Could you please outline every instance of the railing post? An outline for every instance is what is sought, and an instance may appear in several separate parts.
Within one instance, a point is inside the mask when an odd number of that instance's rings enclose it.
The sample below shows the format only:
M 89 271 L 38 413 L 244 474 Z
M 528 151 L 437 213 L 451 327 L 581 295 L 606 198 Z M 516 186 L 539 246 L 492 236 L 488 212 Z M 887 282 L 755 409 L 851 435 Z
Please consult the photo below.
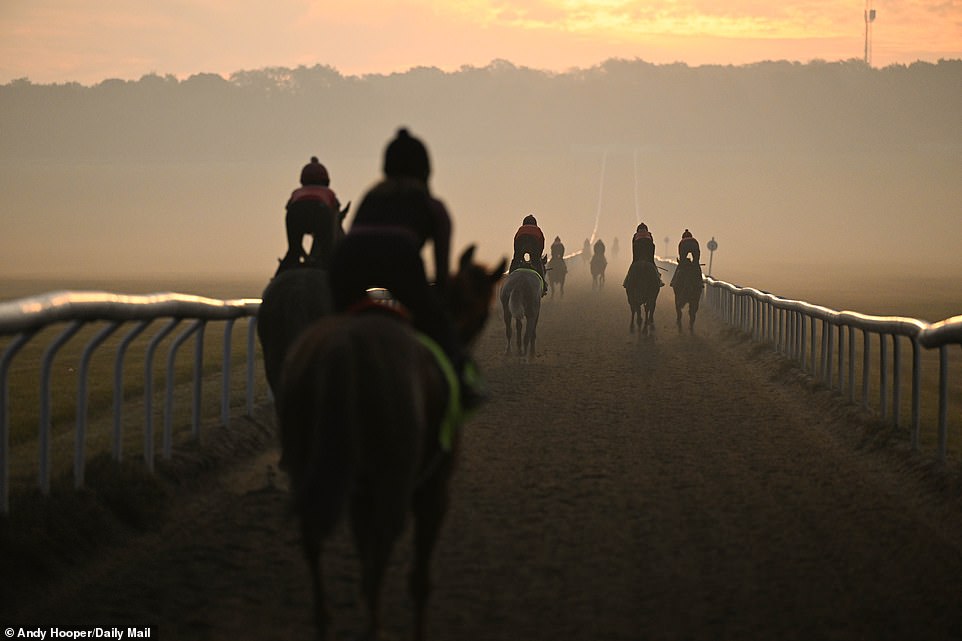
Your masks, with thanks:
M 10 440 L 9 415 L 9 368 L 13 358 L 16 354 L 36 333 L 36 328 L 20 333 L 8 344 L 0 358 L 0 515 L 5 515 L 9 513 L 9 444 Z
M 247 381 L 246 390 L 247 398 L 246 415 L 249 417 L 253 415 L 254 395 L 255 354 L 256 352 L 256 316 L 251 316 L 248 321 L 247 346 Z
M 41 369 L 40 405 L 39 464 L 39 485 L 43 495 L 48 495 L 50 490 L 50 463 L 52 430 L 51 409 L 52 401 L 51 397 L 50 380 L 53 360 L 59 350 L 69 339 L 73 337 L 84 323 L 83 321 L 74 321 L 48 346 L 43 355 Z
M 887 418 L 888 392 L 887 388 L 888 384 L 887 347 L 886 337 L 884 333 L 879 333 L 880 355 L 879 359 L 880 367 L 879 381 L 880 387 L 880 416 L 883 421 Z
M 940 345 L 939 350 L 939 401 L 937 443 L 937 453 L 939 460 L 945 461 L 947 454 L 948 395 L 948 345 Z
M 892 334 L 893 360 L 893 397 L 892 402 L 893 422 L 893 426 L 898 427 L 900 422 L 901 400 L 901 355 L 899 338 L 897 334 Z
M 74 484 L 76 490 L 84 486 L 85 468 L 85 441 L 87 421 L 87 379 L 90 361 L 93 353 L 120 325 L 120 321 L 112 321 L 90 340 L 82 355 L 78 372 L 78 384 L 76 416 L 74 471 Z
M 168 323 L 159 333 L 152 338 L 147 347 L 145 362 L 145 383 L 144 388 L 145 421 L 144 434 L 144 449 L 143 454 L 145 462 L 150 472 L 154 472 L 154 441 L 153 418 L 153 361 L 156 350 L 161 341 L 179 324 L 181 318 L 173 318 Z
M 224 345 L 222 379 L 221 412 L 221 421 L 224 426 L 228 426 L 230 422 L 230 393 L 231 375 L 232 331 L 235 319 L 230 319 L 226 321 L 224 333 Z
M 113 439 L 112 454 L 114 461 L 122 461 L 122 413 L 123 391 L 123 363 L 126 351 L 133 340 L 143 332 L 146 327 L 150 324 L 151 320 L 144 320 L 137 324 L 122 340 L 117 349 L 114 368 L 114 376 Z
M 829 389 L 832 389 L 832 353 L 835 343 L 835 330 L 832 326 L 832 323 L 826 320 L 822 322 L 822 343 L 824 351 L 824 362 L 822 372 L 822 378 Z
M 200 435 L 201 411 L 203 396 L 202 392 L 203 372 L 204 344 L 204 335 L 206 327 L 206 321 L 201 320 L 197 333 L 197 337 L 195 343 L 195 350 L 193 371 L 194 381 L 192 413 L 192 437 L 197 440 Z
M 838 338 L 837 358 L 838 364 L 837 379 L 838 377 L 838 390 L 841 394 L 844 389 L 844 385 L 845 343 L 845 327 L 839 323 L 837 330 Z
M 853 324 L 848 327 L 848 348 L 849 352 L 848 365 L 848 395 L 850 403 L 854 403 L 855 377 L 855 328 Z
M 164 420 L 162 438 L 162 455 L 165 460 L 169 460 L 172 455 L 173 407 L 174 393 L 176 385 L 175 376 L 175 370 L 176 354 L 180 346 L 195 332 L 200 328 L 202 321 L 196 320 L 191 326 L 176 337 L 170 346 L 168 350 L 164 412 Z
M 870 366 L 870 339 L 869 330 L 862 328 L 863 340 L 863 359 L 862 382 L 862 405 L 863 409 L 868 409 L 869 388 Z
M 912 450 L 919 450 L 921 421 L 920 416 L 921 363 L 920 346 L 917 338 L 913 337 L 912 342 L 913 367 L 912 372 L 912 412 L 911 443 Z

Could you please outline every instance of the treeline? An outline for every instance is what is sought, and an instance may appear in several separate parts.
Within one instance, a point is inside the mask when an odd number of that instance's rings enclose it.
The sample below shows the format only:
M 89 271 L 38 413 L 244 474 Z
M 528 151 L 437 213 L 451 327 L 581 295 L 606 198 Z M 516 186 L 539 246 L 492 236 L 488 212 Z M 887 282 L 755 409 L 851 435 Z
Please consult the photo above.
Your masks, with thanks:
M 301 151 L 306 137 L 336 150 L 380 149 L 387 134 L 400 123 L 410 124 L 449 148 L 474 152 L 569 148 L 573 145 L 621 144 L 634 147 L 881 150 L 908 147 L 959 148 L 962 138 L 962 59 L 873 69 L 859 61 L 795 63 L 769 62 L 738 66 L 657 65 L 637 60 L 611 60 L 592 68 L 554 74 L 497 60 L 484 68 L 464 67 L 452 73 L 426 67 L 388 75 L 345 76 L 329 66 L 266 69 L 238 72 L 227 78 L 203 72 L 183 80 L 152 74 L 135 81 L 107 80 L 91 87 L 74 83 L 41 85 L 22 78 L 0 86 L 0 157 L 8 160 L 77 159 L 88 161 L 130 159 L 163 161 L 284 158 Z

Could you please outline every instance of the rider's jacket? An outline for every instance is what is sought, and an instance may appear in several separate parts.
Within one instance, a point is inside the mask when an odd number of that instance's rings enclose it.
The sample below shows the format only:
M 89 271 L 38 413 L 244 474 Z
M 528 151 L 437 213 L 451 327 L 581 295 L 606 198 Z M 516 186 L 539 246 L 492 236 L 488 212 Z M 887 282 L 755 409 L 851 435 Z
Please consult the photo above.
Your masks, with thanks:
M 698 241 L 694 238 L 689 236 L 681 239 L 678 246 L 678 254 L 679 258 L 684 258 L 689 253 L 691 253 L 693 262 L 698 263 L 700 259 L 700 247 Z
M 330 188 L 319 185 L 305 185 L 293 191 L 287 204 L 288 208 L 294 203 L 298 203 L 306 201 L 313 202 L 319 202 L 329 207 L 336 212 L 339 210 L 339 205 L 336 195 Z

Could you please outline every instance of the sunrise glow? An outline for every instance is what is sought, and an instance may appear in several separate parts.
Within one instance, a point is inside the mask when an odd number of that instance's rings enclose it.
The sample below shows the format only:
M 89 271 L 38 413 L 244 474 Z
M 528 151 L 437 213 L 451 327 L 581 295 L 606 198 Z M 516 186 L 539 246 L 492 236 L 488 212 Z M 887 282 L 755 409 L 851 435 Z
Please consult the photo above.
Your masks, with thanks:
M 267 5 L 251 1 L 232 3 L 208 0 L 147 4 L 126 0 L 91 0 L 82 4 L 60 0 L 13 0 L 0 7 L 0 84 L 24 76 L 36 82 L 94 82 L 113 77 L 136 79 L 150 72 L 186 77 L 194 73 L 211 72 L 228 76 L 235 71 L 273 66 L 330 65 L 345 74 L 388 73 L 425 65 L 453 71 L 465 65 L 483 66 L 498 58 L 519 65 L 557 71 L 594 66 L 610 58 L 641 59 L 654 63 L 743 64 L 766 60 L 844 60 L 862 57 L 864 32 L 863 3 L 821 0 L 775 3 L 741 0 L 722 3 L 699 0 L 662 0 L 648 3 L 635 0 L 530 0 L 523 2 L 475 0 L 453 3 L 431 0 L 362 0 L 334 5 L 306 0 L 283 0 Z M 916 0 L 895 5 L 875 4 L 879 16 L 874 25 L 873 63 L 877 66 L 962 58 L 962 1 Z

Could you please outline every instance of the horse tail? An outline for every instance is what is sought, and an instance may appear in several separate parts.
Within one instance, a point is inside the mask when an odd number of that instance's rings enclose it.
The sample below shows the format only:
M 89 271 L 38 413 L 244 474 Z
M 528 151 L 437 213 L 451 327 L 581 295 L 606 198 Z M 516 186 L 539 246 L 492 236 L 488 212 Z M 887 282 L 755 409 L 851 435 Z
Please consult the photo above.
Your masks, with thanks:
M 524 292 L 522 287 L 514 287 L 510 293 L 508 301 L 508 308 L 511 315 L 516 318 L 522 318 L 525 314 Z
M 320 537 L 327 536 L 334 530 L 344 511 L 353 486 L 358 460 L 356 413 L 358 402 L 356 391 L 357 372 L 349 338 L 340 336 L 324 341 L 323 347 L 319 341 L 330 334 L 323 331 L 324 323 L 308 331 L 291 351 L 278 408 L 283 449 L 282 463 L 290 475 L 295 512 Z

